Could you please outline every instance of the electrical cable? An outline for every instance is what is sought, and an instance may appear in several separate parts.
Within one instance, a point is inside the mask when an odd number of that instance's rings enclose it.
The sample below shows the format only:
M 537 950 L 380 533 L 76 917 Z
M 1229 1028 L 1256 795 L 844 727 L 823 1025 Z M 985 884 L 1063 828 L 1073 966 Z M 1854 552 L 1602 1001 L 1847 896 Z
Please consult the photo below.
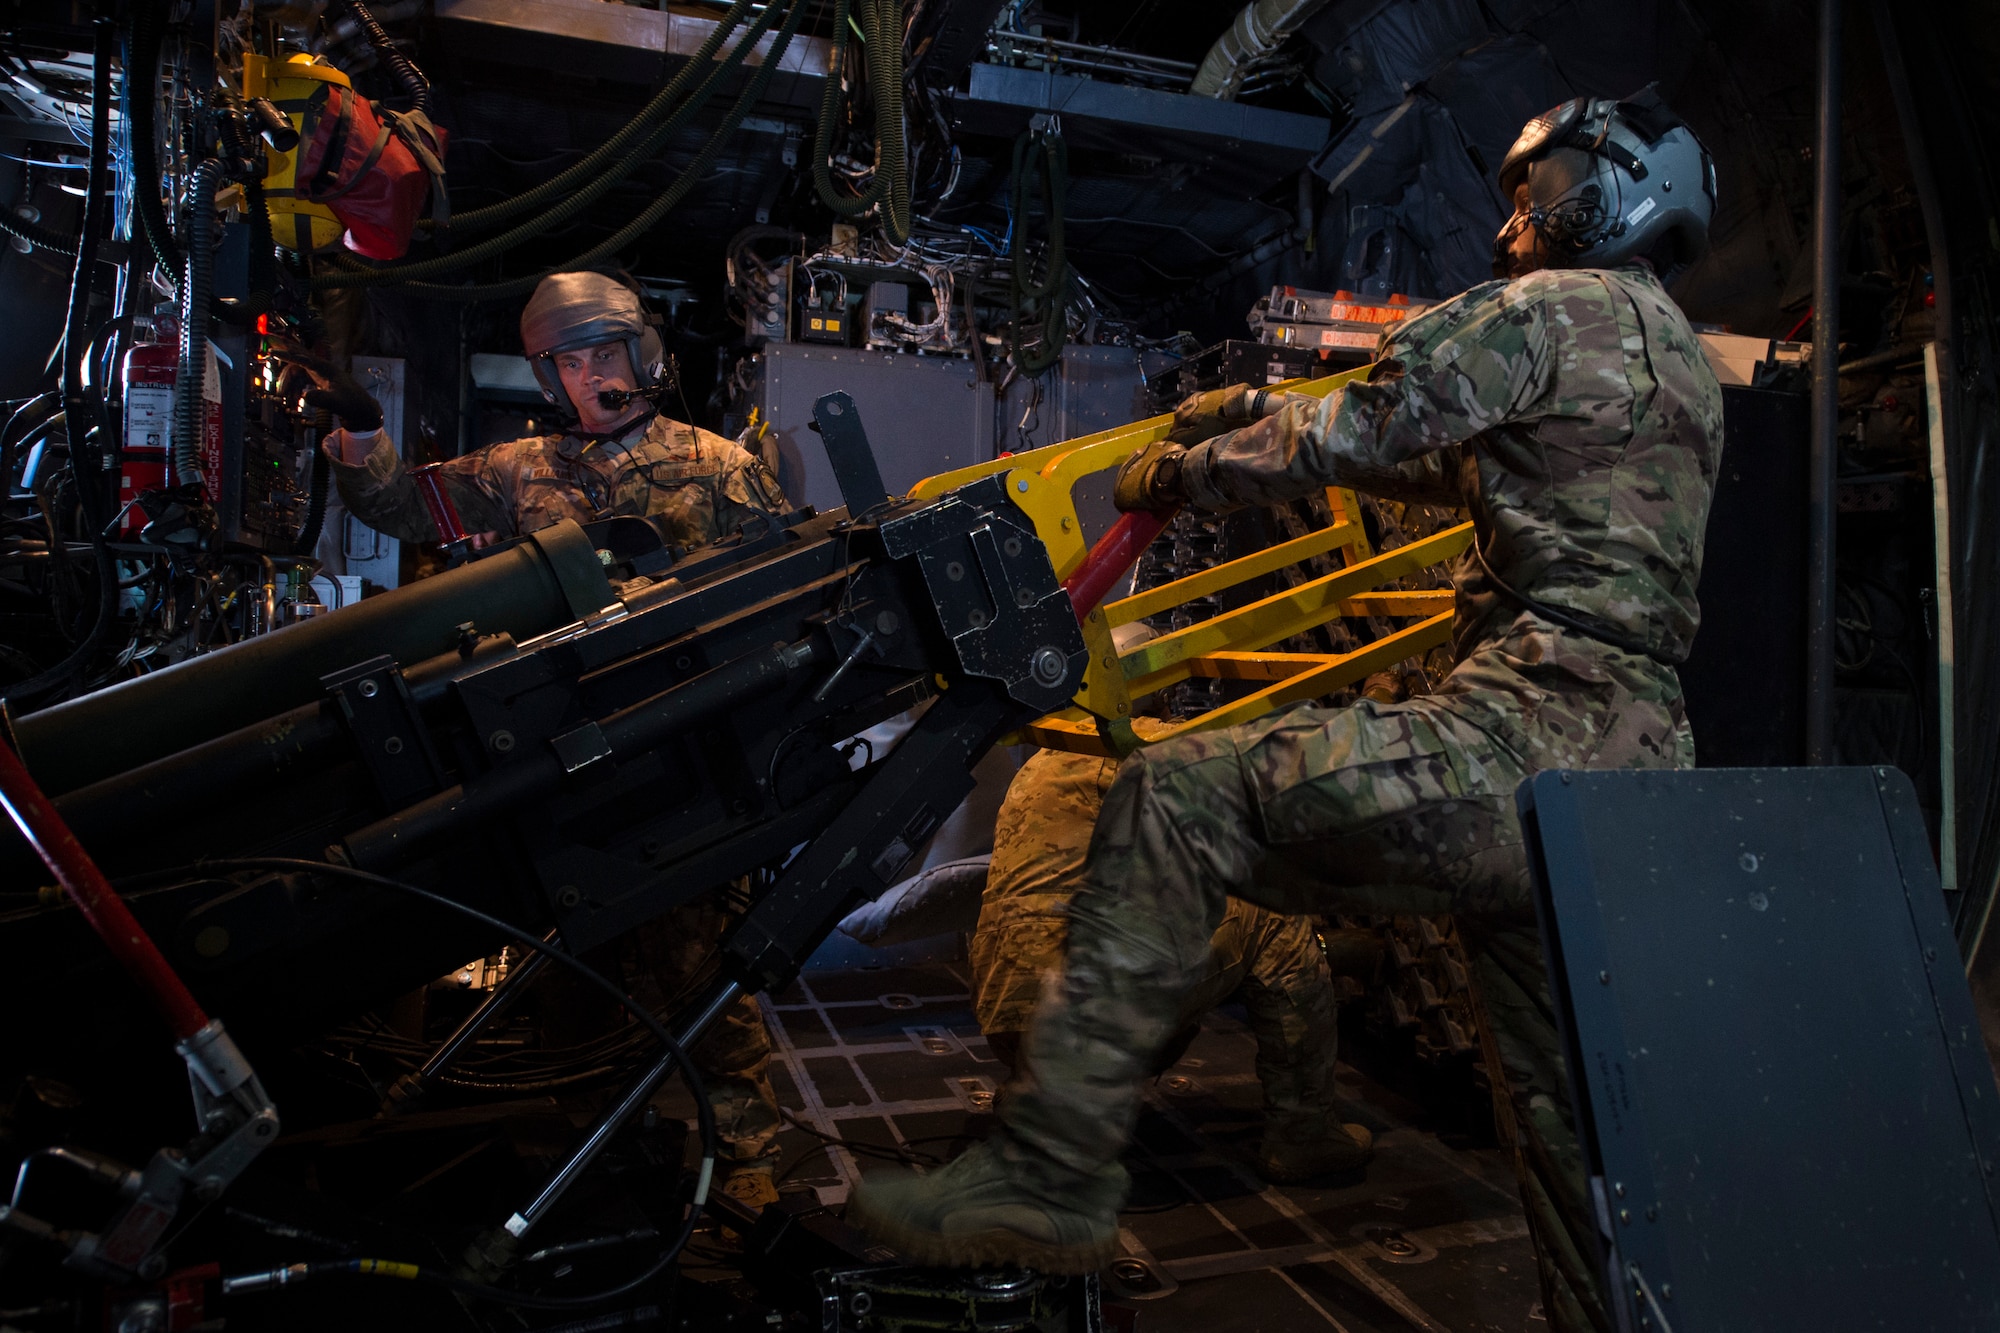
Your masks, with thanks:
M 715 22 L 715 28 L 685 64 L 624 127 L 568 168 L 523 193 L 477 209 L 454 212 L 449 223 L 453 233 L 472 233 L 552 201 L 594 180 L 609 167 L 608 182 L 615 184 L 651 156 L 659 142 L 653 131 L 662 117 L 667 115 L 699 72 L 707 69 L 714 55 L 750 8 L 751 0 L 734 0 L 729 10 Z M 432 223 L 428 218 L 417 223 L 420 230 L 428 230 Z M 456 143 L 485 141 L 454 139 Z
M 724 145 L 762 98 L 764 91 L 782 64 L 782 57 L 814 0 L 795 0 L 771 45 L 722 124 L 672 185 L 620 230 L 582 254 L 531 275 L 484 284 L 456 286 L 422 282 L 403 282 L 405 291 L 444 300 L 475 301 L 504 299 L 528 293 L 547 277 L 559 272 L 587 270 L 614 257 L 617 252 L 652 230 L 697 185 L 706 180 Z M 775 0 L 764 13 L 775 12 Z M 328 286 L 332 277 L 355 274 L 327 275 Z M 324 279 L 314 279 L 315 287 Z
M 92 420 L 101 414 L 102 396 L 84 382 L 90 341 L 83 336 L 93 293 L 99 239 L 105 226 L 105 183 L 109 171 L 111 70 L 115 33 L 107 20 L 99 17 L 94 28 L 92 76 L 91 137 L 86 199 L 62 343 L 63 419 L 76 498 L 91 542 L 97 586 L 97 602 L 90 628 L 64 659 L 44 672 L 8 687 L 0 702 L 34 701 L 57 692 L 83 673 L 108 639 L 118 606 L 117 571 L 102 530 L 106 522 L 99 469 L 91 448 Z M 51 523 L 51 552 L 60 549 Z
M 310 291 L 395 284 L 420 286 L 441 295 L 452 289 L 428 288 L 428 280 L 458 271 L 504 253 L 575 218 L 662 145 L 688 119 L 704 107 L 727 77 L 753 50 L 778 11 L 774 3 L 763 8 L 727 56 L 711 68 L 689 97 L 620 161 L 624 164 L 576 190 L 560 203 L 495 236 L 444 255 L 409 263 L 372 267 L 346 265 L 314 277 L 308 284 Z M 766 83 L 789 39 L 764 58 L 758 76 Z M 492 210 L 476 210 L 462 218 L 453 218 L 454 229 Z M 690 168 L 666 192 L 687 191 Z M 579 260 L 555 267 L 551 272 L 588 267 L 588 262 Z M 577 173 L 574 167 L 553 179 L 559 182 Z M 700 67 L 691 62 L 681 73 L 686 75 Z M 733 123 L 717 133 L 721 137 L 733 130 Z M 719 26 L 713 39 L 725 30 Z
M 340 878 L 404 894 L 460 914 L 539 953 L 615 1000 L 646 1026 L 669 1052 L 695 1104 L 703 1156 L 700 1182 L 679 1235 L 648 1269 L 614 1288 L 579 1297 L 544 1297 L 481 1284 L 415 1265 L 380 1260 L 344 1261 L 331 1266 L 297 1265 L 252 1276 L 266 1280 L 243 1285 L 247 1278 L 225 1279 L 224 1293 L 292 1282 L 330 1272 L 353 1272 L 426 1281 L 472 1297 L 536 1309 L 570 1309 L 598 1305 L 624 1296 L 648 1283 L 674 1261 L 692 1235 L 706 1200 L 706 1186 L 719 1153 L 719 1132 L 706 1089 L 679 1042 L 652 1013 L 598 971 L 540 937 L 443 894 L 350 866 L 293 857 L 262 856 L 206 859 L 192 865 L 146 874 L 144 880 L 200 877 L 218 870 L 282 870 Z M 375 1263 L 373 1270 L 354 1267 L 353 1263 Z
M 832 136 L 840 117 L 845 59 L 850 23 L 849 0 L 836 0 L 833 35 L 819 118 L 815 129 L 812 174 L 816 190 L 823 203 L 839 217 L 858 217 L 879 205 L 885 232 L 893 245 L 903 245 L 910 237 L 910 199 L 907 163 L 907 134 L 903 112 L 901 7 L 886 0 L 861 0 L 866 30 L 864 60 L 874 106 L 877 141 L 876 164 L 872 184 L 859 195 L 844 195 L 835 189 L 831 176 Z
M 1023 375 L 1038 376 L 1058 364 L 1067 335 L 1066 289 L 1068 278 L 1063 219 L 1067 180 L 1067 144 L 1058 132 L 1031 129 L 1018 136 L 1014 144 L 1009 231 L 1017 219 L 1024 234 L 1013 246 L 1011 294 L 1014 362 Z M 1048 218 L 1048 234 L 1043 250 L 1043 275 L 1037 280 L 1026 234 L 1031 178 L 1040 175 Z
M 161 271 L 178 275 L 185 264 L 161 200 L 155 122 L 162 31 L 167 6 L 143 3 L 134 6 L 127 32 L 122 92 L 124 117 L 130 139 L 135 200 L 141 232 Z

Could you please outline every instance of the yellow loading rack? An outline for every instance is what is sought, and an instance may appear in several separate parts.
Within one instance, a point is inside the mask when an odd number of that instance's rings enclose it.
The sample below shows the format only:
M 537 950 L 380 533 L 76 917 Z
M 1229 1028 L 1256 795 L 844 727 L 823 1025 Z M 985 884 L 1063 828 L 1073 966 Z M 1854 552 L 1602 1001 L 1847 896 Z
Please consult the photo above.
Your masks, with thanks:
M 1100 607 L 1082 622 L 1091 660 L 1072 707 L 1044 717 L 1024 728 L 1023 739 L 1047 748 L 1114 757 L 1178 734 L 1244 722 L 1286 705 L 1325 694 L 1446 642 L 1454 614 L 1451 590 L 1402 591 L 1381 586 L 1457 557 L 1470 543 L 1472 526 L 1466 522 L 1383 554 L 1371 551 L 1352 491 L 1327 488 L 1335 520 L 1329 527 Z M 1005 473 L 1009 494 L 1034 522 L 1061 579 L 1069 577 L 1088 553 L 1072 490 L 1082 478 L 1119 467 L 1136 451 L 1168 435 L 1173 418 L 1162 416 L 928 478 L 911 488 L 911 498 L 931 498 L 994 473 Z M 1119 652 L 1111 630 L 1337 549 L 1347 567 Z M 1262 690 L 1140 738 L 1130 725 L 1136 704 L 1163 689 L 1194 677 L 1268 682 Z M 1375 642 L 1345 654 L 1276 652 L 1271 646 L 1341 616 L 1391 617 L 1413 622 Z M 1295 393 L 1320 397 L 1365 374 L 1365 368 L 1336 376 L 1278 386 Z

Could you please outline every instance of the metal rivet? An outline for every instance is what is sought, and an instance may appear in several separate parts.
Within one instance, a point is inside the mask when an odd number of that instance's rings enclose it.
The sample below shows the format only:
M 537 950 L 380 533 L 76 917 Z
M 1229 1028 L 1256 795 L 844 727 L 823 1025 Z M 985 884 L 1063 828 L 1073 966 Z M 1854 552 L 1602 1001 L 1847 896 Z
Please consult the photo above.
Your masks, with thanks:
M 1608 971 L 1601 971 L 1597 974 L 1600 984 L 1608 985 L 1610 980 Z
M 391 755 L 398 755 L 403 751 L 404 745 L 403 740 L 397 736 L 390 736 L 384 740 L 384 751 Z
M 581 901 L 580 889 L 573 885 L 563 885 L 559 891 L 558 900 L 560 905 L 566 909 L 572 909 L 578 906 Z
M 1657 1221 L 1658 1213 L 1658 1207 L 1650 1204 L 1645 1211 L 1645 1215 L 1648 1221 Z
M 1025 588 L 1016 590 L 1015 599 L 1018 606 L 1025 609 L 1034 605 L 1036 599 L 1032 590 Z
M 1029 483 L 1026 479 L 1022 479 L 1016 482 L 1016 492 L 1025 493 L 1029 490 Z
M 1629 1225 L 1631 1218 L 1631 1214 L 1629 1209 L 1620 1209 L 1619 1213 L 1619 1217 L 1621 1224 Z
M 511 732 L 503 729 L 495 731 L 489 738 L 489 745 L 496 752 L 505 753 L 514 748 L 515 739 Z
M 1003 553 L 1010 557 L 1016 557 L 1020 555 L 1023 548 L 1018 537 L 1009 537 L 1002 545 Z
M 945 572 L 948 579 L 955 582 L 963 579 L 966 571 L 964 565 L 957 561 L 951 561 L 946 565 Z
M 379 686 L 373 678 L 365 678 L 357 684 L 357 691 L 363 698 L 374 698 L 379 692 Z
M 1615 1182 L 1613 1186 L 1614 1193 L 1616 1197 L 1621 1198 L 1625 1197 L 1626 1192 L 1625 1188 L 1621 1182 Z

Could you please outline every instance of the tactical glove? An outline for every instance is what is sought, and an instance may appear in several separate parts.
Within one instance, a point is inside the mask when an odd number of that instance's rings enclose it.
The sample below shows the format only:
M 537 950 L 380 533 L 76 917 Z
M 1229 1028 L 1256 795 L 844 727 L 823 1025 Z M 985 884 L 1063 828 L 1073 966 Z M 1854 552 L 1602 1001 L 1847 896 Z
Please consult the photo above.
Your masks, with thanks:
M 307 404 L 326 409 L 335 415 L 349 432 L 364 435 L 380 429 L 384 420 L 380 405 L 351 375 L 325 363 L 317 363 L 307 366 L 322 385 L 304 393 L 304 400 Z
M 1123 466 L 1115 480 L 1113 500 L 1117 509 L 1127 512 L 1168 510 L 1184 502 L 1186 497 L 1181 487 L 1181 471 L 1185 448 L 1169 440 L 1160 440 L 1135 453 Z
M 1245 383 L 1193 395 L 1183 400 L 1176 409 L 1174 425 L 1167 439 L 1185 445 L 1197 444 L 1248 423 L 1251 419 L 1251 398 L 1254 391 Z

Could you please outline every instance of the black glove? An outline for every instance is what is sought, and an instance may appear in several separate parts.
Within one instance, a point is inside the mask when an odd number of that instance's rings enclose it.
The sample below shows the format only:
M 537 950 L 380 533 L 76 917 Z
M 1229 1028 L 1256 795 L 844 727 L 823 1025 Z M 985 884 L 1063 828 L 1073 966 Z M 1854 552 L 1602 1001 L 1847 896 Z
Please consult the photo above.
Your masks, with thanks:
M 1156 512 L 1173 508 L 1184 502 L 1187 497 L 1181 486 L 1181 472 L 1185 448 L 1168 440 L 1161 440 L 1147 446 L 1132 456 L 1119 471 L 1114 486 L 1113 505 L 1124 512 L 1145 511 Z
M 380 405 L 350 374 L 324 363 L 308 367 L 323 384 L 304 393 L 304 402 L 325 409 L 337 416 L 348 431 L 358 434 L 365 434 L 381 429 L 384 419 Z

